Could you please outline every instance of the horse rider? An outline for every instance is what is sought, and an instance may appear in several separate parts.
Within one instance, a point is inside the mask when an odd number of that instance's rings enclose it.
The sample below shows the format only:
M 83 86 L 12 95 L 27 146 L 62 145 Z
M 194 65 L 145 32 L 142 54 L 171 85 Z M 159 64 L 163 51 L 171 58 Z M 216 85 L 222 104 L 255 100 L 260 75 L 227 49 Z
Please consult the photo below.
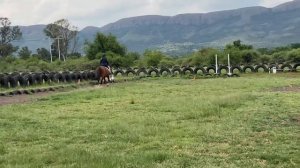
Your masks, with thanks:
M 114 80 L 114 75 L 113 75 L 111 67 L 110 68 L 109 63 L 106 57 L 106 54 L 104 53 L 100 61 L 100 66 L 104 66 L 105 67 L 109 70 L 110 74 L 110 81 L 113 82 Z
M 105 55 L 104 53 L 100 61 L 100 66 L 103 66 L 109 69 L 110 73 L 111 71 L 111 67 L 110 69 L 109 63 L 106 57 L 106 53 Z

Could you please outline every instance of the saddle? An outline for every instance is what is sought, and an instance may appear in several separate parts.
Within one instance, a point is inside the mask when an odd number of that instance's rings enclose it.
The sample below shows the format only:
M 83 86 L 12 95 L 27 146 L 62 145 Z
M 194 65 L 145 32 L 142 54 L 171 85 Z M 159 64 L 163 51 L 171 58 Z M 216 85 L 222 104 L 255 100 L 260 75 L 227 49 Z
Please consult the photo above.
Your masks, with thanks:
M 106 68 L 111 74 L 112 72 L 110 68 L 111 67 L 102 66 L 101 64 L 101 66 Z

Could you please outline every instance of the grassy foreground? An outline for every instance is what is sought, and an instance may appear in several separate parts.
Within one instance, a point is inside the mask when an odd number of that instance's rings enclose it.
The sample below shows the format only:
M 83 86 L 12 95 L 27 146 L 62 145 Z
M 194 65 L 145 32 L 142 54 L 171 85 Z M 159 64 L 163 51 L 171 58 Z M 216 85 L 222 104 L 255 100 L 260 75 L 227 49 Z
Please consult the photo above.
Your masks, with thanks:
M 285 86 L 300 85 L 300 75 L 293 75 L 289 77 L 268 75 L 262 75 L 228 79 L 201 79 L 195 80 L 170 78 L 146 79 L 118 84 L 103 88 L 93 88 L 46 97 L 32 103 L 20 105 L 9 105 L 0 107 L 0 167 L 142 167 L 168 167 L 172 168 L 181 167 L 299 167 L 300 160 L 300 92 L 287 92 L 273 91 L 272 88 Z

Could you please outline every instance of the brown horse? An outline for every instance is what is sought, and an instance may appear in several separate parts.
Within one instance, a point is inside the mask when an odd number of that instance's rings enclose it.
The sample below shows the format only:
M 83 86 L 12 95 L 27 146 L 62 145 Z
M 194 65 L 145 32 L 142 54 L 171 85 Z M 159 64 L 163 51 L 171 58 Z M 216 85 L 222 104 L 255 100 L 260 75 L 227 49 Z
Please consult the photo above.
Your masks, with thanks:
M 103 66 L 99 66 L 96 70 L 96 76 L 98 80 L 99 85 L 100 84 L 103 84 L 103 82 L 105 83 L 109 82 L 110 82 L 110 77 L 111 73 L 109 69 L 108 68 Z M 106 77 L 108 80 L 107 82 L 106 81 Z

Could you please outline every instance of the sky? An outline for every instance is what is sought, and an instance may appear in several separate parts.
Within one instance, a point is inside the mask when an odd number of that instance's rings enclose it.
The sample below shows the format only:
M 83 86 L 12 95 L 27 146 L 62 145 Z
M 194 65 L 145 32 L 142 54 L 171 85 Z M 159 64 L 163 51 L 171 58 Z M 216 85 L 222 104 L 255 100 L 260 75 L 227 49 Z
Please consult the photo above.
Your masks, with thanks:
M 79 30 L 87 26 L 95 26 L 100 27 L 123 18 L 144 15 L 159 15 L 172 16 L 184 13 L 204 13 L 216 11 L 240 8 L 245 7 L 256 6 L 273 7 L 285 2 L 292 1 L 290 0 L 0 0 L 0 17 L 5 17 L 9 18 L 13 25 L 19 25 L 24 26 L 38 24 L 48 24 L 60 19 L 68 19 L 71 24 L 79 28 Z

